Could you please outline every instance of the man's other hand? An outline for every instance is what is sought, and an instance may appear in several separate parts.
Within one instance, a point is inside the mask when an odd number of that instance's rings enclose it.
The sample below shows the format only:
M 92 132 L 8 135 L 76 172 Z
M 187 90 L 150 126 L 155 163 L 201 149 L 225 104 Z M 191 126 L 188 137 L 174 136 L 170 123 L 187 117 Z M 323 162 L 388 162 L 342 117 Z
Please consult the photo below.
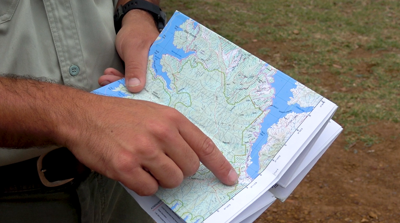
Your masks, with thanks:
M 116 49 L 125 64 L 125 77 L 126 85 L 129 91 L 134 93 L 139 92 L 144 88 L 146 81 L 146 77 L 148 54 L 150 47 L 159 34 L 159 32 L 156 27 L 153 17 L 145 11 L 136 9 L 128 12 L 124 17 L 122 21 L 122 27 L 119 31 L 116 38 Z M 120 79 L 124 77 L 122 73 L 113 68 L 109 68 L 104 71 L 104 75 L 99 78 L 98 82 L 102 86 Z

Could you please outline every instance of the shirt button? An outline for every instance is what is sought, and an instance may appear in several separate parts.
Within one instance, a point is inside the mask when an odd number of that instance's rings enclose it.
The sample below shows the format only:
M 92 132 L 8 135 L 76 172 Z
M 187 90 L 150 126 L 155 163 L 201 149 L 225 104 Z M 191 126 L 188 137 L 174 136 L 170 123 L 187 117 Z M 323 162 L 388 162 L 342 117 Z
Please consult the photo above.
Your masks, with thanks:
M 75 76 L 79 74 L 80 70 L 80 68 L 76 65 L 71 65 L 69 68 L 69 72 L 71 76 Z

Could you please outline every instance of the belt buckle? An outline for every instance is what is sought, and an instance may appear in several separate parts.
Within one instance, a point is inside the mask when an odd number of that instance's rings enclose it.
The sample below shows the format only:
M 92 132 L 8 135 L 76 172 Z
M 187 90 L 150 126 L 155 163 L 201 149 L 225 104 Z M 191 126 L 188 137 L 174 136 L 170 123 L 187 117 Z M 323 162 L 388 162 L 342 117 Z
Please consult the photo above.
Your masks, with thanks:
M 43 158 L 49 153 L 44 153 L 46 154 L 41 155 L 37 161 L 37 170 L 40 180 L 44 186 L 49 187 L 55 187 L 60 186 L 72 181 L 75 178 L 73 178 L 62 180 L 52 182 L 48 181 L 44 173 L 46 172 L 46 169 L 43 169 L 43 163 L 42 165 Z

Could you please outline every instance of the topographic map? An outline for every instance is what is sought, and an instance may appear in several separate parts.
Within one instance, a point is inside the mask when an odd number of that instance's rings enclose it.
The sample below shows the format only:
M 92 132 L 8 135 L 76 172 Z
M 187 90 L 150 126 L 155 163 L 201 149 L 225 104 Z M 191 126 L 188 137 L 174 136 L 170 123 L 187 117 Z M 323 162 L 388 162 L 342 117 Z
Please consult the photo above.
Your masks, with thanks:
M 181 13 L 176 12 L 151 48 L 149 54 L 147 83 L 145 89 L 140 94 L 130 94 L 124 86 L 124 79 L 94 91 L 94 93 L 105 95 L 152 101 L 161 104 L 176 108 L 211 138 L 240 175 L 238 184 L 234 186 L 225 186 L 203 165 L 194 176 L 186 179 L 178 188 L 172 189 L 160 188 L 156 195 L 187 222 L 202 222 L 252 182 L 269 164 L 285 143 L 293 134 L 306 117 L 323 98 L 323 97 L 271 66 Z

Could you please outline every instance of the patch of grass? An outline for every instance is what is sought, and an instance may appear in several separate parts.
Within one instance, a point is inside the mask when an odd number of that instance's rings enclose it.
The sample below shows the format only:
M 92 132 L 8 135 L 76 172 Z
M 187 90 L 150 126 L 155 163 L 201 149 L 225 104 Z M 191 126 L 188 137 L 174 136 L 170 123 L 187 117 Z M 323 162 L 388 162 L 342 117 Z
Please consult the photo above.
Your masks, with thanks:
M 267 47 L 263 47 L 263 48 L 258 49 L 258 53 L 265 55 L 269 55 L 267 54 L 269 53 L 271 49 Z
M 289 0 L 285 1 L 273 0 L 266 1 L 254 0 L 211 0 L 201 1 L 185 0 L 181 1 L 171 0 L 162 2 L 163 9 L 170 15 L 176 10 L 183 12 L 199 22 L 254 54 L 258 55 L 267 62 L 330 99 L 340 106 L 334 117 L 345 129 L 344 134 L 349 147 L 355 143 L 363 143 L 366 147 L 379 142 L 379 138 L 368 131 L 369 126 L 384 121 L 400 123 L 400 1 L 396 0 Z M 253 42 L 252 39 L 257 39 L 257 43 Z

